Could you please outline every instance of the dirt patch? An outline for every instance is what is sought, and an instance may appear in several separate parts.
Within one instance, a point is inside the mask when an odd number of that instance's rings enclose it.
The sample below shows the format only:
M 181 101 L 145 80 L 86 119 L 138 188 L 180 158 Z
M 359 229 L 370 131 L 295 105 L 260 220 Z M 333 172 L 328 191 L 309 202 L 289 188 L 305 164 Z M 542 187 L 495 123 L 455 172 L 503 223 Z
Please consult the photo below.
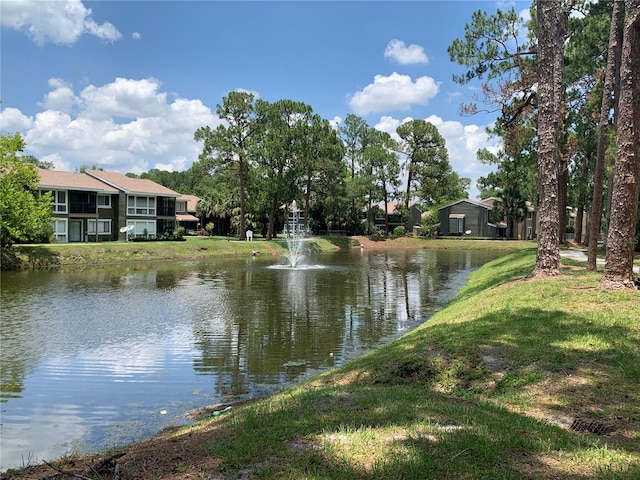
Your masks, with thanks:
M 226 431 L 221 425 L 213 424 L 206 427 L 195 426 L 179 433 L 168 434 L 130 445 L 114 453 L 99 455 L 62 457 L 62 459 L 25 468 L 18 471 L 10 470 L 0 476 L 0 480 L 69 480 L 83 478 L 102 480 L 118 478 L 122 480 L 140 480 L 154 478 L 177 480 L 198 478 L 215 479 L 225 478 L 219 469 L 221 460 L 212 456 L 207 450 L 208 445 L 226 436 Z
M 382 249 L 406 249 L 425 248 L 425 240 L 414 237 L 406 236 L 393 239 L 386 239 L 375 241 L 366 236 L 353 236 L 351 238 L 354 243 L 354 248 L 364 248 L 365 250 Z

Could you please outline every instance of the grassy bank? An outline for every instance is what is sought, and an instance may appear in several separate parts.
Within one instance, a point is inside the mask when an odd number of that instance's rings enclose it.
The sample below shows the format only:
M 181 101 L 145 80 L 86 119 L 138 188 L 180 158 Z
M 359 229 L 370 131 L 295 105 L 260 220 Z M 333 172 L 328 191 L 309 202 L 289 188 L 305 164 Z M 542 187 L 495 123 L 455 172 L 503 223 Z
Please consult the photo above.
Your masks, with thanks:
M 600 277 L 567 265 L 562 278 L 540 281 L 522 280 L 533 268 L 536 250 L 527 248 L 506 255 L 476 271 L 454 301 L 427 323 L 398 340 L 370 354 L 286 392 L 224 411 L 224 406 L 213 407 L 224 413 L 207 417 L 192 426 L 165 433 L 153 439 L 93 457 L 76 458 L 71 455 L 56 462 L 10 473 L 13 478 L 33 479 L 55 474 L 54 468 L 91 478 L 154 479 L 517 479 L 640 479 L 640 297 L 637 292 L 608 292 L 595 290 Z
M 186 241 L 138 242 L 71 243 L 32 245 L 15 245 L 11 247 L 13 258 L 6 258 L 3 252 L 3 270 L 7 270 L 5 263 L 13 269 L 42 269 L 75 266 L 154 261 L 202 259 L 212 257 L 249 256 L 253 254 L 273 256 L 282 255 L 286 248 L 282 242 L 258 240 L 251 242 L 230 240 L 225 237 L 187 237 Z M 339 248 L 324 240 L 320 238 L 313 240 L 314 248 L 321 250 L 330 250 Z
M 269 241 L 258 239 L 251 242 L 230 240 L 225 237 L 186 237 L 186 241 L 178 242 L 167 241 L 159 242 L 123 242 L 46 244 L 36 245 L 15 245 L 8 250 L 2 248 L 2 270 L 41 269 L 153 261 L 205 259 L 210 257 L 251 256 L 255 251 L 257 255 L 282 256 L 287 246 L 284 239 Z M 377 242 L 370 242 L 364 237 L 355 237 L 330 236 L 326 237 L 313 237 L 306 240 L 309 244 L 309 248 L 325 252 L 348 248 L 361 243 L 366 243 L 368 248 L 433 248 L 456 249 L 504 249 L 508 252 L 521 247 L 524 242 L 442 240 L 427 240 L 420 238 L 407 237 Z

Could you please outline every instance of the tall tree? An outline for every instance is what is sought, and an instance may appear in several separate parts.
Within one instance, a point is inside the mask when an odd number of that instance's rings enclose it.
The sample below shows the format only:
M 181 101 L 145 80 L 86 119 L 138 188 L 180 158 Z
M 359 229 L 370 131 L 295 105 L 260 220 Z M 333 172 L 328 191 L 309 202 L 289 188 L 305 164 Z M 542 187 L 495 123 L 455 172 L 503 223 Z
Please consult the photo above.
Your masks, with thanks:
M 322 193 L 330 197 L 341 191 L 345 173 L 343 160 L 345 149 L 337 133 L 326 119 L 322 119 L 319 115 L 313 114 L 305 128 L 302 140 L 301 163 L 301 173 L 304 184 L 303 188 L 304 194 L 305 229 L 309 229 L 310 209 L 312 195 Z
M 618 39 L 618 33 L 622 8 L 622 0 L 614 0 L 610 28 L 608 50 L 603 89 L 599 125 L 599 132 L 592 198 L 588 244 L 588 253 L 587 270 L 595 271 L 597 254 L 598 239 L 601 228 L 602 207 L 603 201 L 603 185 L 605 169 L 605 157 L 608 140 L 608 131 L 613 89 L 616 78 L 616 65 L 620 62 L 621 45 Z
M 348 114 L 344 122 L 339 128 L 339 134 L 345 146 L 345 160 L 348 166 L 349 174 L 347 180 L 347 194 L 350 198 L 351 208 L 349 223 L 350 227 L 349 229 L 352 234 L 357 233 L 362 209 L 366 204 L 366 193 L 370 185 L 370 181 L 367 176 L 368 172 L 363 163 L 363 153 L 368 143 L 368 137 L 370 128 L 365 120 L 360 117 L 353 114 Z
M 536 260 L 536 266 L 530 276 L 535 277 L 558 276 L 560 265 L 559 242 L 559 190 L 558 185 L 559 165 L 558 144 L 560 137 L 562 121 L 561 112 L 563 85 L 564 42 L 557 39 L 565 39 L 568 19 L 572 1 L 566 2 L 559 0 L 549 0 L 537 2 L 538 61 L 537 65 L 538 79 L 538 172 L 540 197 L 539 214 L 539 227 Z
M 20 154 L 24 150 L 25 144 L 19 133 L 14 135 L 0 135 L 0 243 L 3 247 L 18 242 L 25 242 L 39 240 L 51 233 L 52 211 L 51 203 L 52 199 L 50 194 L 40 196 L 37 192 L 39 179 L 37 167 L 32 163 L 23 160 Z
M 405 168 L 407 176 L 407 185 L 404 197 L 405 209 L 409 210 L 409 202 L 413 196 L 418 196 L 425 206 L 431 207 L 451 198 L 452 190 L 459 200 L 462 195 L 465 185 L 468 186 L 468 180 L 460 177 L 452 171 L 448 158 L 448 154 L 444 139 L 440 134 L 436 126 L 424 120 L 411 120 L 400 125 L 396 130 L 401 139 L 400 152 L 406 156 Z
M 297 196 L 296 182 L 300 174 L 301 158 L 303 154 L 302 147 L 306 127 L 312 114 L 312 108 L 304 103 L 291 100 L 280 100 L 273 103 L 258 99 L 256 106 L 261 132 L 260 138 L 257 143 L 256 154 L 259 164 L 261 189 L 268 204 L 269 217 L 266 238 L 270 241 L 275 235 L 276 217 L 280 208 L 281 203 L 290 204 Z
M 401 139 L 400 152 L 406 156 L 406 162 L 405 167 L 407 178 L 404 202 L 407 209 L 410 201 L 419 186 L 428 167 L 432 164 L 448 161 L 448 154 L 446 150 L 444 139 L 434 125 L 424 120 L 416 119 L 401 124 L 395 131 Z
M 370 133 L 370 144 L 364 149 L 364 158 L 366 163 L 370 166 L 372 190 L 369 196 L 371 201 L 381 200 L 384 204 L 385 220 L 385 234 L 389 235 L 389 203 L 391 199 L 395 198 L 397 194 L 397 190 L 400 185 L 400 163 L 396 152 L 397 146 L 388 133 L 379 131 L 372 129 Z
M 626 0 L 622 53 L 622 61 L 620 71 L 620 87 L 619 110 L 617 120 L 616 162 L 613 183 L 611 215 L 607 244 L 604 275 L 600 283 L 600 289 L 635 289 L 633 274 L 633 259 L 635 232 L 637 216 L 640 174 L 640 84 L 638 80 L 640 76 L 640 0 Z
M 236 169 L 239 195 L 239 216 L 238 235 L 240 239 L 245 239 L 246 227 L 246 207 L 245 203 L 247 171 L 250 166 L 251 159 L 250 155 L 252 138 L 256 130 L 256 121 L 254 95 L 250 93 L 241 91 L 235 91 L 228 94 L 223 100 L 222 104 L 218 104 L 216 109 L 217 115 L 226 123 L 213 130 L 208 126 L 199 128 L 195 133 L 194 138 L 204 144 L 202 152 L 199 156 L 200 160 L 208 165 L 210 172 L 230 164 L 235 165 Z
M 522 42 L 520 32 L 525 22 L 513 8 L 508 11 L 498 10 L 492 16 L 480 10 L 473 13 L 471 23 L 466 25 L 464 39 L 455 39 L 448 49 L 450 60 L 469 68 L 463 75 L 453 75 L 454 82 L 464 85 L 474 80 L 482 81 L 482 97 L 476 100 L 485 105 L 485 110 L 502 112 L 498 122 L 506 127 L 524 111 L 530 108 L 536 102 L 535 73 L 535 65 L 531 57 L 535 52 L 526 42 Z M 481 110 L 476 102 L 461 106 L 461 114 L 471 115 Z

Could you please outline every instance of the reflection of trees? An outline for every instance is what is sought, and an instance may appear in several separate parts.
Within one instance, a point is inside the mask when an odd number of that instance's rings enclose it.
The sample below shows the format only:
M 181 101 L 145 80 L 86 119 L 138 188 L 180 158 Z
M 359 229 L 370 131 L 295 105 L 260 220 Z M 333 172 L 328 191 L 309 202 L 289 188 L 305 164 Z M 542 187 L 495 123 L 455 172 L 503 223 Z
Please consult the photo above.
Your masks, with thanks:
M 417 325 L 447 296 L 453 296 L 460 285 L 461 272 L 475 266 L 471 252 L 431 251 L 422 250 L 394 252 L 383 251 L 364 254 L 359 262 L 352 256 L 338 268 L 328 263 L 326 269 L 312 270 L 297 269 L 291 270 L 272 269 L 258 262 L 236 262 L 217 263 L 208 270 L 200 272 L 205 287 L 199 294 L 199 301 L 191 305 L 194 322 L 195 347 L 201 352 L 193 364 L 197 372 L 215 376 L 217 394 L 242 394 L 262 384 L 270 385 L 295 381 L 304 371 L 333 365 L 334 361 L 341 362 L 350 353 L 363 349 L 369 349 Z
M 205 318 L 195 315 L 196 346 L 201 352 L 201 357 L 194 362 L 195 371 L 214 374 L 217 378 L 217 391 L 221 393 L 240 393 L 248 389 L 248 384 L 275 384 L 294 381 L 306 368 L 318 368 L 332 361 L 330 355 L 342 340 L 344 289 L 336 288 L 326 277 L 331 274 L 323 270 L 272 270 L 263 265 L 244 268 L 226 268 L 210 275 L 209 282 L 207 314 Z

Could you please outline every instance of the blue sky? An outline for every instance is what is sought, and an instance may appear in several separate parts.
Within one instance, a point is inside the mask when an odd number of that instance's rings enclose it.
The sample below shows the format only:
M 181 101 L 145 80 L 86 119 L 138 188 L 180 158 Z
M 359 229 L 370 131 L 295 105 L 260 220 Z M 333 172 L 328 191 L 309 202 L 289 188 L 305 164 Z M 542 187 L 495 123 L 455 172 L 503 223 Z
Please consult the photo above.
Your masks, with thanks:
M 456 86 L 451 76 L 464 70 L 449 60 L 447 48 L 455 38 L 461 38 L 474 10 L 493 12 L 498 8 L 527 11 L 530 1 L 365 1 L 282 2 L 156 1 L 1 0 L 1 53 L 0 128 L 3 133 L 21 132 L 27 143 L 26 153 L 54 163 L 57 170 L 73 171 L 79 166 L 96 164 L 107 170 L 140 173 L 153 168 L 180 171 L 188 169 L 201 152 L 201 144 L 193 140 L 194 131 L 202 125 L 218 126 L 215 108 L 230 91 L 244 89 L 268 101 L 291 99 L 307 103 L 320 115 L 338 125 L 350 112 L 361 116 L 372 126 L 393 133 L 400 123 L 410 118 L 431 120 L 445 138 L 453 170 L 472 179 L 471 198 L 476 196 L 475 180 L 492 169 L 476 161 L 477 148 L 497 148 L 497 141 L 486 138 L 485 129 L 496 117 L 488 113 L 464 118 L 457 113 L 461 103 L 471 101 L 481 85 Z

